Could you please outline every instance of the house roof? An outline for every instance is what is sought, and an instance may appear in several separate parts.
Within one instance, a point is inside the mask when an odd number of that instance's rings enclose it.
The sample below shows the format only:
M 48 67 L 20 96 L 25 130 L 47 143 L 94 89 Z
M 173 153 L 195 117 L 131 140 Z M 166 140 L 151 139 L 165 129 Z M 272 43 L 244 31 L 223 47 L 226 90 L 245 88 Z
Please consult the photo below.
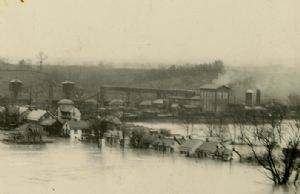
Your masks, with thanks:
M 17 130 L 23 132 L 30 128 L 32 129 L 43 130 L 43 127 L 37 124 L 27 123 L 24 124 L 19 126 L 18 126 Z
M 106 122 L 111 123 L 116 125 L 120 125 L 123 123 L 121 121 L 118 117 L 110 115 L 108 116 L 106 116 L 100 119 Z
M 19 114 L 21 114 L 25 112 L 30 108 L 26 106 L 20 106 L 19 109 Z
M 1 106 L 0 107 L 0 112 L 4 112 L 6 110 L 5 107 Z
M 197 150 L 200 151 L 213 153 L 217 151 L 217 147 L 219 143 L 217 142 L 204 142 L 202 145 L 201 144 Z
M 143 106 L 151 106 L 152 104 L 153 103 L 149 100 L 144 100 L 146 101 L 143 101 L 138 105 Z
M 63 84 L 75 84 L 75 82 L 68 81 L 64 81 L 64 82 L 61 83 Z
M 198 139 L 189 139 L 187 140 L 182 144 L 180 149 L 183 151 L 195 151 L 203 142 L 202 140 Z
M 124 101 L 120 99 L 114 99 L 110 101 L 109 104 L 111 106 L 120 106 L 124 104 Z
M 154 104 L 163 104 L 164 102 L 164 100 L 162 99 L 157 99 L 151 102 Z
M 45 110 L 37 109 L 38 110 L 33 110 L 28 114 L 27 119 L 27 120 L 34 121 L 39 121 L 41 118 L 42 117 L 47 113 Z
M 179 108 L 179 104 L 177 103 L 173 103 L 171 106 L 171 108 Z
M 58 104 L 61 105 L 74 105 L 74 102 L 72 100 L 66 99 L 60 99 L 62 100 L 58 101 Z
M 40 122 L 40 125 L 45 126 L 49 126 L 53 125 L 56 121 L 56 119 L 50 118 L 46 118 L 48 119 L 44 119 L 44 120 Z
M 97 101 L 94 99 L 89 99 L 85 101 L 85 104 L 96 105 L 97 105 Z
M 65 122 L 69 125 L 70 129 L 78 130 L 79 129 L 88 129 L 90 127 L 90 123 L 88 121 L 78 120 L 80 121 L 71 120 L 69 121 Z
M 178 144 L 178 142 L 177 142 L 173 139 L 169 138 L 160 138 L 156 140 L 153 142 L 153 145 L 161 145 L 159 146 L 165 145 L 166 147 L 170 147 L 175 146 L 173 145 L 177 143 Z
M 11 83 L 16 82 L 20 83 L 24 83 L 20 80 L 18 79 L 14 79 L 9 82 Z

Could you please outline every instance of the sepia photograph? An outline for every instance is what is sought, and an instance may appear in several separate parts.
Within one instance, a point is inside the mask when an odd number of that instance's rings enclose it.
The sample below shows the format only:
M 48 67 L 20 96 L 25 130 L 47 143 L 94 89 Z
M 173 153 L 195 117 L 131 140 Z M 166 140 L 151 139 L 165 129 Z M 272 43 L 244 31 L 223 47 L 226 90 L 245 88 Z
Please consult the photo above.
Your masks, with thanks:
M 0 0 L 0 194 L 300 194 L 300 21 L 300 0 Z

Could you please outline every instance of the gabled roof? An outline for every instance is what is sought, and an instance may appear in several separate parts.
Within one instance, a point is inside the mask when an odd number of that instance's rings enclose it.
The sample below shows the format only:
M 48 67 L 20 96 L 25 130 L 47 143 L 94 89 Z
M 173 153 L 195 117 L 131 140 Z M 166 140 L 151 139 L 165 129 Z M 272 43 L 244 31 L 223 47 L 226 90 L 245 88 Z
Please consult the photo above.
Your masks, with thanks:
M 67 121 L 66 124 L 68 124 L 71 130 L 74 129 L 72 130 L 84 129 L 88 129 L 90 127 L 90 123 L 88 121 L 78 120 L 80 121 L 71 120 L 69 121 Z
M 20 83 L 24 83 L 20 80 L 18 79 L 14 79 L 9 82 L 11 83 L 16 82 Z
M 60 99 L 62 100 L 58 101 L 58 104 L 61 105 L 74 105 L 74 102 L 72 100 L 66 99 Z
M 201 145 L 200 145 L 198 149 L 196 150 L 206 152 L 213 153 L 217 151 L 217 147 L 219 143 L 217 142 L 205 142 Z
M 32 110 L 29 114 L 28 113 L 27 120 L 34 121 L 38 121 L 48 112 L 45 110 L 38 109 L 36 110 Z
M 180 150 L 182 151 L 186 151 L 193 152 L 203 143 L 203 141 L 199 139 L 187 139 L 181 146 Z
M 144 100 L 146 101 L 143 101 L 138 105 L 143 106 L 151 106 L 152 104 L 153 103 L 149 100 Z
M 75 84 L 75 82 L 69 81 L 65 80 L 67 81 L 62 82 L 62 84 Z
M 109 104 L 111 106 L 120 106 L 124 104 L 124 101 L 120 99 L 114 99 L 110 101 Z
M 41 130 L 42 132 L 43 128 L 43 127 L 37 124 L 27 123 L 24 124 L 19 126 L 18 126 L 17 130 L 23 132 L 24 132 L 28 129 L 35 130 Z
M 117 125 L 121 125 L 123 123 L 121 121 L 118 117 L 110 115 L 108 116 L 106 116 L 102 118 L 103 121 Z
M 172 147 L 176 144 L 178 144 L 178 142 L 177 142 L 172 138 L 160 138 L 153 142 L 153 145 L 156 145 L 163 146 L 163 145 L 167 147 Z
M 56 121 L 57 120 L 52 118 L 49 118 L 45 119 L 42 121 L 40 123 L 41 126 L 49 126 L 53 125 Z
M 162 99 L 157 99 L 151 102 L 154 104 L 163 104 L 164 102 L 164 100 Z

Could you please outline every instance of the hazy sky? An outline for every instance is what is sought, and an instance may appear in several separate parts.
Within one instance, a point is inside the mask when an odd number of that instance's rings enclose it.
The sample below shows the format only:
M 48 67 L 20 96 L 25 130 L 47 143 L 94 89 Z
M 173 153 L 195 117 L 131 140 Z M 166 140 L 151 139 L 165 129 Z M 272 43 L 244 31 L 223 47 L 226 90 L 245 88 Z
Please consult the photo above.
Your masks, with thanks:
M 228 64 L 240 65 L 245 64 L 300 64 L 300 0 L 25 0 L 25 4 L 17 0 L 0 0 L 0 56 L 16 60 L 22 58 L 31 58 L 35 62 L 37 52 L 44 51 L 49 57 L 49 62 L 60 61 L 110 61 L 119 63 L 124 62 L 134 63 L 145 62 L 155 63 L 160 62 L 164 63 L 185 62 L 200 62 L 221 59 Z

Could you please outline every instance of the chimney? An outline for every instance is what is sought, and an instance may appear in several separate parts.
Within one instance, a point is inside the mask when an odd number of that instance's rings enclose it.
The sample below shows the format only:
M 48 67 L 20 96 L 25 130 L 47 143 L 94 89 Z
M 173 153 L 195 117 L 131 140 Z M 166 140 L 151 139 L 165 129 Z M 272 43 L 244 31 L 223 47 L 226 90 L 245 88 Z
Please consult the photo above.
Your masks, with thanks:
M 255 93 L 251 90 L 247 90 L 246 92 L 245 99 L 245 105 L 247 106 L 251 106 L 249 107 L 253 106 L 253 93 Z
M 260 106 L 261 102 L 261 90 L 257 89 L 256 92 L 256 105 L 259 106 Z

